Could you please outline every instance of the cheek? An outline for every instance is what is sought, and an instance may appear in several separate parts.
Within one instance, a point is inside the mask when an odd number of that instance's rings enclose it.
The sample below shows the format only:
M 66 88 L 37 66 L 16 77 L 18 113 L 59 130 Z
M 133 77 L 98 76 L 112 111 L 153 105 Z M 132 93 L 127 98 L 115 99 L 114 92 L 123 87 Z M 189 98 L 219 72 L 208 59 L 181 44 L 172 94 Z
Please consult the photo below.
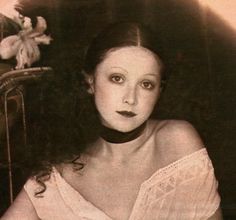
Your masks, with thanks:
M 95 101 L 97 109 L 100 110 L 106 110 L 108 107 L 115 106 L 117 102 L 117 93 L 115 93 L 113 89 L 108 86 L 104 84 L 104 86 L 96 86 L 94 92 Z
M 156 93 L 146 94 L 145 93 L 142 97 L 142 100 L 140 100 L 140 103 L 142 107 L 143 111 L 150 113 L 153 111 L 154 107 L 157 102 L 159 98 L 159 92 L 154 92 Z

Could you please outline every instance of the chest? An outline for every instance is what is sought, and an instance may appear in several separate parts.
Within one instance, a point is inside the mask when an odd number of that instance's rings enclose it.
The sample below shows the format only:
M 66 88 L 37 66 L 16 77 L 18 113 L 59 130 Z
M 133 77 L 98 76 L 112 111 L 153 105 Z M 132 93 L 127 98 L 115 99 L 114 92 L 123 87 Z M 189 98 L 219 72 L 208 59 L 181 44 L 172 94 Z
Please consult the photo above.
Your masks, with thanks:
M 145 180 L 154 172 L 150 167 L 140 165 L 135 170 L 130 167 L 122 167 L 124 168 L 109 166 L 111 167 L 102 167 L 94 169 L 87 167 L 81 174 L 68 172 L 65 173 L 64 177 L 69 184 L 76 190 L 87 200 L 92 203 L 95 207 L 107 214 L 111 219 L 122 220 L 128 219 L 132 211 L 138 195 L 139 193 L 140 187 Z

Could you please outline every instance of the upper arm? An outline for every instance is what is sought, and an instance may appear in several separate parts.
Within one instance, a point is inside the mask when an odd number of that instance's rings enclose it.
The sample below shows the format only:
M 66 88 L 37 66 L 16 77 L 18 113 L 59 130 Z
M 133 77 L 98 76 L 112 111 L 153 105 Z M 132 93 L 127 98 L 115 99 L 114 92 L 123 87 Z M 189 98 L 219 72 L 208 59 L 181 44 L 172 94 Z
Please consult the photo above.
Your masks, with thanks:
M 219 207 L 213 215 L 209 218 L 207 219 L 210 220 L 223 220 L 222 213 L 220 207 Z
M 24 188 L 21 191 L 16 198 L 13 203 L 8 209 L 5 214 L 1 217 L 1 220 L 14 220 L 18 219 L 31 220 L 40 220 L 27 194 Z

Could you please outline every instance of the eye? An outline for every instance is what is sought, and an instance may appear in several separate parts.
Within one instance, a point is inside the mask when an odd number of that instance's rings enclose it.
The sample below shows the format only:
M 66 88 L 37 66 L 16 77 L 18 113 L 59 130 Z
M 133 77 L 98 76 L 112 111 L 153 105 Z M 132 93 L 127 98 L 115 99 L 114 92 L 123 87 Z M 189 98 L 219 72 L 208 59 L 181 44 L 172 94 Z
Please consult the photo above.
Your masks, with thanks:
M 124 77 L 123 77 L 119 75 L 115 75 L 117 74 L 113 75 L 110 77 L 110 80 L 115 83 L 120 84 L 124 82 Z
M 141 84 L 142 88 L 149 90 L 150 90 L 154 89 L 155 85 L 153 82 L 149 81 L 142 81 Z

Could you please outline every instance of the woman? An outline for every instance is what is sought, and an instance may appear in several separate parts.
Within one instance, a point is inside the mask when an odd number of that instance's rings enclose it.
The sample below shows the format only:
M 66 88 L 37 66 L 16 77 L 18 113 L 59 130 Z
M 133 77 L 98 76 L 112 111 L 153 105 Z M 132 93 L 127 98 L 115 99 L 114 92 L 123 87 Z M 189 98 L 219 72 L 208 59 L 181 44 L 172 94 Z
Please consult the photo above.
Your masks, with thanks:
M 84 74 L 88 92 L 93 98 L 101 124 L 100 136 L 86 147 L 72 163 L 60 162 L 52 164 L 52 170 L 49 176 L 29 179 L 13 204 L 2 218 L 3 220 L 12 219 L 91 219 L 95 220 L 127 219 L 131 220 L 174 219 L 222 219 L 219 206 L 220 200 L 217 190 L 217 181 L 215 180 L 213 167 L 202 142 L 194 128 L 188 123 L 184 121 L 168 120 L 150 120 L 149 118 L 160 95 L 164 76 L 162 62 L 155 47 L 155 40 L 147 29 L 136 23 L 121 23 L 110 26 L 95 38 L 87 52 L 84 68 Z M 75 164 L 82 166 L 76 168 Z

